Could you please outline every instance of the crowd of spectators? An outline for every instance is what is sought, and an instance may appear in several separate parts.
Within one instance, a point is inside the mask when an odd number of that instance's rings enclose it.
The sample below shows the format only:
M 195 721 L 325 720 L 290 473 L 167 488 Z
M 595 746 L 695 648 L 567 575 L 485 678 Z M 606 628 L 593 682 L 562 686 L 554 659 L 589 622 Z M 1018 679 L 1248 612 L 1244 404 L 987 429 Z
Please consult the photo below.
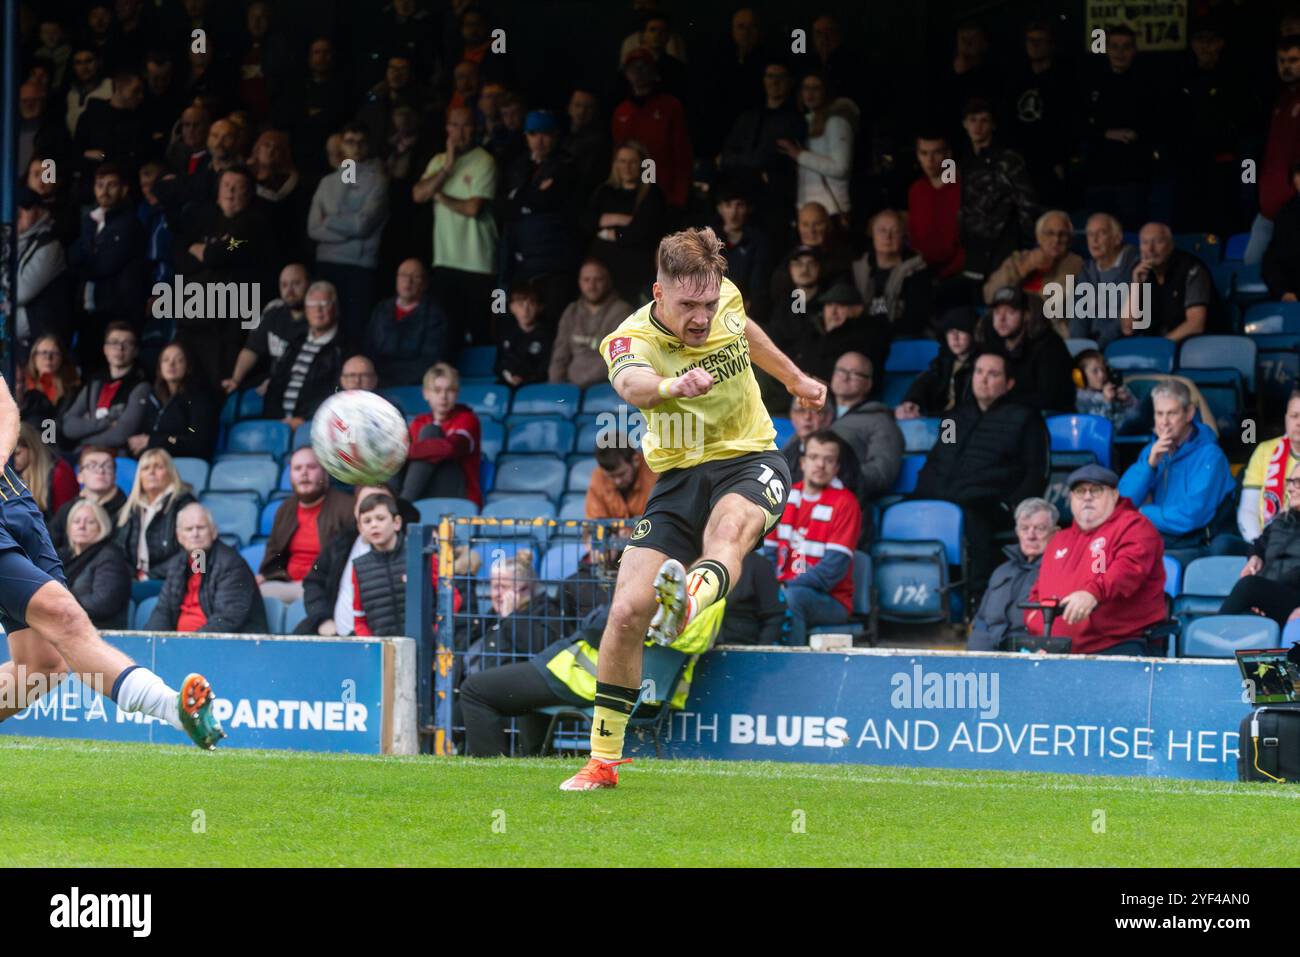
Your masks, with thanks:
M 828 382 L 833 402 L 822 414 L 789 409 L 789 398 L 758 372 L 768 410 L 791 417 L 797 431 L 785 450 L 804 502 L 835 498 L 834 513 L 857 512 L 835 532 L 849 551 L 870 545 L 872 507 L 899 478 L 905 420 L 939 416 L 953 428 L 929 453 L 913 494 L 962 506 L 971 552 L 970 594 L 1020 595 L 1024 568 L 1038 560 L 1049 467 L 1044 413 L 1085 411 L 1131 426 L 1139 404 L 1095 351 L 1072 357 L 1065 338 L 1163 337 L 1173 342 L 1226 329 L 1227 311 L 1204 260 L 1174 244 L 1174 231 L 1252 232 L 1247 253 L 1279 300 L 1300 295 L 1300 19 L 1283 17 L 1267 49 L 1233 48 L 1239 35 L 1213 13 L 1190 23 L 1191 51 L 1178 71 L 1156 71 L 1128 27 L 1109 29 L 1105 53 L 1071 62 L 1050 21 L 1032 20 L 997 54 L 980 25 L 959 25 L 932 96 L 884 163 L 875 87 L 851 26 L 826 13 L 809 19 L 807 52 L 798 52 L 750 7 L 715 15 L 723 40 L 702 42 L 652 2 L 637 3 L 635 27 L 609 41 L 608 75 L 553 98 L 493 41 L 494 11 L 471 1 L 392 0 L 356 31 L 288 29 L 273 3 L 121 1 L 23 9 L 15 391 L 26 427 L 13 459 L 78 570 L 79 588 L 98 591 L 114 543 L 130 578 L 166 580 L 153 620 L 225 627 L 239 612 L 221 589 L 247 586 L 274 600 L 305 600 L 310 628 L 362 629 L 392 620 L 394 596 L 365 582 L 394 562 L 413 500 L 438 495 L 482 502 L 480 421 L 458 398 L 457 353 L 469 345 L 495 345 L 499 382 L 597 384 L 606 374 L 598 343 L 651 294 L 658 239 L 682 226 L 713 226 L 750 314 L 804 370 Z M 230 394 L 255 388 L 266 416 L 298 429 L 337 388 L 421 387 L 430 411 L 411 422 L 411 462 L 390 488 L 345 502 L 307 453 L 293 456 L 292 488 L 251 586 L 236 573 L 211 518 L 179 479 L 173 458 L 214 456 L 219 412 Z M 1148 521 L 1172 554 L 1255 553 L 1269 570 L 1280 545 L 1260 534 L 1272 516 L 1291 514 L 1287 478 L 1249 469 L 1239 507 L 1229 461 L 1193 395 L 1173 381 L 1153 393 L 1154 441 L 1089 501 L 1121 497 L 1097 523 Z M 635 517 L 653 479 L 638 456 L 601 449 L 588 503 L 589 517 Z M 778 567 L 800 635 L 819 609 L 837 618 L 847 572 L 828 558 L 814 571 L 786 556 Z M 1128 300 L 1119 314 L 1049 319 L 1044 298 L 1064 284 L 1145 283 L 1149 323 Z M 180 282 L 256 290 L 257 321 L 212 316 L 154 288 Z M 881 401 L 893 342 L 935 338 L 939 354 L 895 406 Z M 1258 202 L 1239 189 L 1240 142 L 1261 143 Z M 1276 88 L 1252 88 L 1232 68 L 1250 57 L 1276 63 Z M 129 495 L 112 481 L 116 457 L 138 460 Z M 980 634 L 999 634 L 1010 614 L 1005 603 L 987 616 Z M 209 556 L 206 572 L 172 559 L 195 548 Z M 996 573 L 1004 544 L 1021 573 Z M 813 542 L 801 516 L 785 541 Z

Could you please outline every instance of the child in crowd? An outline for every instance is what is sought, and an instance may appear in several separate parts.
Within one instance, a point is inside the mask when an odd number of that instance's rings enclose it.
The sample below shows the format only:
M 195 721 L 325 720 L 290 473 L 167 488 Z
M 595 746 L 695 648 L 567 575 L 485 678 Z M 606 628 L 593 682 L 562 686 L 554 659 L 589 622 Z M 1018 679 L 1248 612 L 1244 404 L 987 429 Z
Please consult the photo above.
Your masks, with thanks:
M 359 533 L 370 546 L 370 551 L 358 556 L 353 563 L 353 591 L 354 633 L 359 636 L 403 634 L 405 627 L 405 557 L 401 547 L 404 536 L 403 524 L 397 503 L 392 496 L 374 492 L 360 502 L 358 510 Z
M 505 320 L 498 326 L 498 347 L 495 371 L 503 382 L 513 387 L 547 381 L 552 333 L 543 329 L 539 320 L 541 309 L 541 298 L 532 285 L 525 282 L 516 282 L 510 290 L 508 306 L 513 321 Z
M 1121 382 L 1118 375 L 1110 368 L 1101 352 L 1093 348 L 1080 352 L 1075 359 L 1075 379 L 1077 387 L 1076 411 L 1082 414 L 1089 414 L 1108 418 L 1112 423 L 1117 435 L 1137 421 L 1140 410 L 1138 401 Z

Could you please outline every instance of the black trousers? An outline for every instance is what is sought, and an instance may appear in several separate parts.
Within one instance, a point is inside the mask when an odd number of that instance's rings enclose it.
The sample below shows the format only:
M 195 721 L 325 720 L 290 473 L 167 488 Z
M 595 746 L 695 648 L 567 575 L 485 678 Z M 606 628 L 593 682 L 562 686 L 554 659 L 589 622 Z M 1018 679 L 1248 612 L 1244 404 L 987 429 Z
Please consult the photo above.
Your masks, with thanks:
M 494 345 L 492 303 L 496 283 L 492 274 L 482 274 L 446 267 L 434 267 L 431 283 L 434 298 L 451 322 L 447 344 L 453 355 L 467 345 Z
M 447 460 L 437 463 L 413 460 L 407 464 L 400 488 L 401 497 L 411 502 L 428 497 L 465 497 L 466 483 L 464 470 L 458 461 Z M 444 438 L 442 429 L 431 422 L 420 431 L 419 439 Z
M 975 603 L 985 590 L 992 572 L 1003 561 L 1002 544 L 994 540 L 995 534 L 1014 529 L 1013 514 L 1003 503 L 994 498 L 972 500 L 961 503 L 964 515 L 969 560 L 967 593 Z
M 517 754 L 524 757 L 540 754 L 551 717 L 532 713 L 540 708 L 565 704 L 585 704 L 575 697 L 567 699 L 558 695 L 537 667 L 530 662 L 521 662 L 478 671 L 464 680 L 459 689 L 460 707 L 466 730 L 466 753 L 472 757 L 489 757 L 507 755 L 506 724 L 508 718 L 516 717 L 519 736 Z
M 1284 628 L 1292 611 L 1300 607 L 1300 590 L 1257 575 L 1240 578 L 1220 608 L 1220 614 L 1252 614 L 1254 607 Z

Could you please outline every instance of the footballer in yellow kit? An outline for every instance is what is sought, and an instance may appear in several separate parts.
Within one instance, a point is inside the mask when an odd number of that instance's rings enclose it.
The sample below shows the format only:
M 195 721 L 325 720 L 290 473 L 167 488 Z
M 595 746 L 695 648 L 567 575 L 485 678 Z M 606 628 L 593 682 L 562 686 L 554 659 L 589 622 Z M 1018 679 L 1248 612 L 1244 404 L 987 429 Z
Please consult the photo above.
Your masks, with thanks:
M 623 554 L 607 624 L 601 640 L 591 737 L 591 758 L 584 768 L 561 785 L 562 790 L 584 791 L 616 786 L 627 722 L 640 692 L 644 642 L 671 643 L 697 614 L 725 597 L 730 583 L 740 575 L 741 562 L 783 513 L 790 482 L 788 466 L 775 444 L 775 431 L 751 368 L 756 365 L 780 380 L 803 406 L 820 410 L 826 399 L 826 385 L 802 373 L 745 314 L 741 292 L 724 276 L 726 264 L 721 240 L 708 229 L 690 229 L 664 237 L 658 248 L 654 300 L 637 311 L 600 343 L 612 385 L 624 401 L 642 411 L 647 424 L 641 450 L 658 480 Z

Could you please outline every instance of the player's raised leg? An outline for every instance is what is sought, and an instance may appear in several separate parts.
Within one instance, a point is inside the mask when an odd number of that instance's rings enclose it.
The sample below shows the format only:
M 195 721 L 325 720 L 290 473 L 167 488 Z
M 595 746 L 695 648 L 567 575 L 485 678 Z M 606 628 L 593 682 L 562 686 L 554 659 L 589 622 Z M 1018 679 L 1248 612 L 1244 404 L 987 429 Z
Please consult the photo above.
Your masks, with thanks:
M 213 696 L 210 685 L 201 675 L 193 674 L 187 677 L 179 693 L 150 670 L 134 663 L 126 654 L 104 641 L 72 594 L 59 581 L 49 580 L 39 587 L 28 601 L 23 616 L 35 636 L 49 644 L 72 671 L 92 683 L 99 692 L 108 694 L 121 710 L 131 713 L 140 712 L 159 718 L 184 731 L 201 747 L 211 750 L 225 734 L 211 709 Z M 5 554 L 10 562 L 17 558 L 16 552 Z
M 659 606 L 650 624 L 648 636 L 659 644 L 670 645 L 697 614 L 726 596 L 732 581 L 738 579 L 744 558 L 758 543 L 770 524 L 770 512 L 740 494 L 730 493 L 720 499 L 711 514 L 703 535 L 703 553 L 684 575 L 680 564 L 671 559 L 663 562 L 655 577 L 655 598 Z
M 664 553 L 650 548 L 632 546 L 624 550 L 597 661 L 597 683 L 591 734 L 591 758 L 583 769 L 560 785 L 562 790 L 582 791 L 615 786 L 617 782 L 617 765 L 627 762 L 622 757 L 626 726 L 637 700 L 641 684 L 645 635 L 656 606 L 653 584 L 656 573 L 667 557 Z

